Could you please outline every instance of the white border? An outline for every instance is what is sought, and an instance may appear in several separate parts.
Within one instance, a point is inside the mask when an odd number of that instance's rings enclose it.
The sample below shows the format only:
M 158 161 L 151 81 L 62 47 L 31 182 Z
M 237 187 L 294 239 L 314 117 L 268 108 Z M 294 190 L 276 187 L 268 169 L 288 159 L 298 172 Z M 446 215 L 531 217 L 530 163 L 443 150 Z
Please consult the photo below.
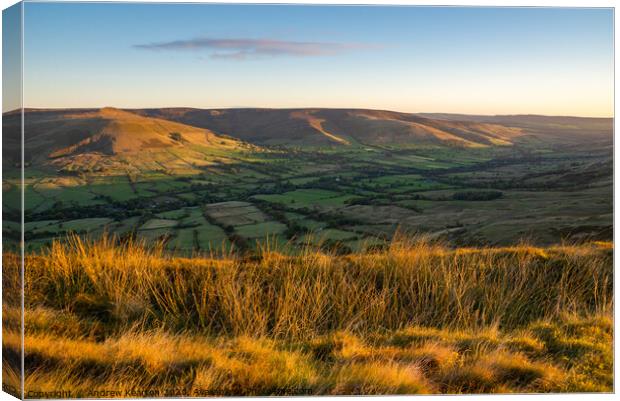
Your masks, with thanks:
M 394 5 L 417 6 L 458 6 L 481 7 L 580 7 L 590 8 L 599 7 L 615 8 L 617 2 L 613 0 L 592 0 L 588 1 L 580 0 L 505 0 L 501 1 L 485 0 L 477 0 L 473 1 L 461 0 L 359 0 L 310 0 L 306 1 L 294 0 L 242 0 L 238 1 L 228 0 L 221 0 L 217 1 L 209 0 L 198 0 L 194 1 L 190 0 L 137 0 L 133 1 L 117 0 L 95 0 L 91 1 L 85 0 L 24 0 L 24 2 L 45 2 L 92 3 L 191 3 L 214 4 L 290 4 L 313 5 L 321 4 L 328 5 L 380 5 L 385 6 Z M 5 8 L 18 2 L 14 0 L 0 0 L 0 4 Z
M 132 2 L 141 3 L 215 3 L 272 4 L 358 5 L 369 5 L 386 6 L 393 5 L 416 6 L 434 6 L 515 7 L 583 7 L 590 8 L 599 7 L 614 8 L 614 22 L 616 2 L 612 0 L 512 0 L 495 1 L 491 0 L 394 0 L 339 0 L 335 1 L 325 0 L 300 1 L 296 0 L 270 0 L 266 1 L 254 0 L 230 1 L 232 0 L 206 1 L 170 0 L 166 1 L 139 0 Z M 457 396 L 443 395 L 431 396 L 435 398 L 445 399 L 456 397 L 465 397 L 469 400 L 486 400 L 490 401 L 540 399 L 551 399 L 575 401 L 588 400 L 609 400 L 616 399 L 615 394 L 550 394 L 548 395 L 479 395 Z M 614 181 L 614 228 L 619 226 L 620 218 L 615 213 L 615 203 L 620 191 Z M 619 377 L 620 368 L 618 347 L 614 347 L 615 364 L 614 368 L 615 378 Z M 620 150 L 614 146 L 614 178 L 618 172 Z M 380 396 L 372 399 L 414 399 L 421 396 Z M 343 397 L 321 397 L 321 399 L 351 401 L 360 398 L 345 396 Z M 14 0 L 0 0 L 2 10 L 18 2 Z M 265 397 L 230 397 L 224 399 L 237 400 L 255 400 Z M 123 3 L 128 1 L 116 0 L 94 1 L 92 3 Z M 0 401 L 16 399 L 7 394 L 0 392 Z M 315 400 L 317 397 L 293 397 L 299 400 Z M 614 49 L 618 39 L 618 31 L 614 29 Z M 614 115 L 618 115 L 618 106 L 614 97 Z M 614 283 L 618 282 L 618 269 L 614 269 Z M 614 253 L 614 266 L 618 266 L 618 254 Z M 60 2 L 85 2 L 77 0 L 63 0 Z M 614 72 L 618 73 L 619 64 L 615 63 Z M 617 126 L 617 121 L 614 121 L 614 139 Z M 614 312 L 617 310 L 617 298 L 615 298 Z M 38 0 L 25 0 L 25 2 L 42 2 Z M 617 84 L 614 79 L 614 95 Z M 168 398 L 168 400 L 184 400 L 176 398 Z M 292 397 L 277 397 L 281 399 L 289 399 Z M 614 243 L 616 237 L 614 229 Z

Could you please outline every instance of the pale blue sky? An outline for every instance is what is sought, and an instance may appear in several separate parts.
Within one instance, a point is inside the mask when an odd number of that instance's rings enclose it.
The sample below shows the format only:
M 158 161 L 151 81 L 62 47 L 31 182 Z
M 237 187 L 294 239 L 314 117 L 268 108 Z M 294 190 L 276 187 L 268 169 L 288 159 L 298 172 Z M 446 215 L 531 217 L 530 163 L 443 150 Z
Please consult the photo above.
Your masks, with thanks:
M 21 34 L 22 30 L 21 19 L 21 5 L 14 5 L 2 11 L 2 17 L 3 21 L 2 28 L 3 45 L 2 50 L 2 79 L 3 83 L 2 88 L 2 102 L 3 112 L 14 110 L 20 107 L 22 102 L 21 97 L 21 76 L 22 70 L 21 59 Z
M 606 116 L 613 115 L 613 15 L 611 9 L 365 7 L 350 6 L 273 6 L 182 4 L 106 4 L 34 3 L 25 4 L 25 68 L 24 102 L 27 107 L 162 107 L 166 106 L 215 107 L 362 107 L 414 112 L 451 112 L 485 114 L 508 114 L 527 113 L 563 115 Z

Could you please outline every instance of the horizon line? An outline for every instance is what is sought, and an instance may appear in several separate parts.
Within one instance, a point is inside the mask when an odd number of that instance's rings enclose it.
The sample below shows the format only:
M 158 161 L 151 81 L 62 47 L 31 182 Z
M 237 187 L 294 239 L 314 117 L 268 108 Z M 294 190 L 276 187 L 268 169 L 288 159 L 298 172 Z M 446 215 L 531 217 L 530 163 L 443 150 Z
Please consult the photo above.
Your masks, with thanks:
M 179 106 L 143 107 L 127 107 L 104 106 L 100 107 L 24 107 L 6 111 L 3 111 L 2 115 L 11 114 L 16 114 L 21 110 L 26 112 L 31 111 L 51 111 L 74 110 L 100 110 L 105 108 L 123 110 L 146 110 L 169 109 L 219 110 L 298 110 L 317 109 L 340 110 L 366 110 L 392 112 L 396 113 L 418 115 L 438 115 L 496 117 L 519 116 L 531 116 L 550 117 L 565 118 L 569 117 L 578 118 L 605 119 L 615 119 L 615 115 L 609 116 L 591 116 L 564 114 L 515 113 L 511 114 L 488 114 L 457 112 L 413 112 L 376 108 L 350 107 L 318 107 L 314 106 L 298 107 L 267 107 L 245 106 L 219 107 L 205 107 Z

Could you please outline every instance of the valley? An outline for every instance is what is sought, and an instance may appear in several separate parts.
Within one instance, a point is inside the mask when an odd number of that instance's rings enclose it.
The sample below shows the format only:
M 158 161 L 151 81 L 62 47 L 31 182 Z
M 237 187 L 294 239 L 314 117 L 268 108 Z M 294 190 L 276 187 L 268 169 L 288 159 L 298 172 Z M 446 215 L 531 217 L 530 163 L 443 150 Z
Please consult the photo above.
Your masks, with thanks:
M 372 110 L 284 110 L 256 109 L 210 110 L 185 109 L 123 110 L 108 108 L 97 110 L 28 110 L 25 115 L 25 235 L 27 251 L 38 251 L 48 246 L 52 240 L 72 232 L 95 238 L 104 234 L 162 244 L 167 251 L 182 255 L 202 253 L 221 254 L 232 252 L 253 253 L 265 246 L 293 253 L 307 245 L 340 253 L 362 252 L 385 247 L 395 233 L 424 234 L 456 246 L 499 246 L 525 241 L 539 245 L 612 239 L 612 198 L 613 158 L 611 119 L 547 118 L 527 116 L 490 117 L 441 115 L 423 116 Z M 19 210 L 19 171 L 14 149 L 18 146 L 15 121 L 10 114 L 5 116 L 5 150 L 4 207 L 4 235 L 17 241 L 20 227 L 15 223 Z

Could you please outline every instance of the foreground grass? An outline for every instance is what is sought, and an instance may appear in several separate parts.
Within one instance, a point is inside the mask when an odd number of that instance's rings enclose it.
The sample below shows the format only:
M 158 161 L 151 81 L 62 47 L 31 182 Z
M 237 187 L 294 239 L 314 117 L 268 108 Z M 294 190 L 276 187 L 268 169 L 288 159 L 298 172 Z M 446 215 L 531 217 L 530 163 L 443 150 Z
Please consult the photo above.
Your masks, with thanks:
M 176 396 L 306 394 L 386 394 L 591 391 L 612 391 L 612 251 L 610 243 L 542 248 L 519 246 L 509 248 L 452 250 L 423 241 L 395 241 L 389 250 L 368 254 L 337 256 L 308 251 L 292 258 L 267 249 L 253 259 L 168 258 L 160 252 L 135 244 L 119 245 L 107 240 L 89 244 L 74 238 L 66 244 L 55 244 L 49 254 L 28 257 L 26 269 L 26 396 L 39 397 L 64 388 L 77 397 Z M 18 333 L 19 311 L 17 300 L 5 299 L 3 351 L 8 362 L 19 360 L 20 337 Z M 16 374 L 5 368 L 4 379 L 9 382 Z M 10 272 L 3 272 L 10 283 Z

